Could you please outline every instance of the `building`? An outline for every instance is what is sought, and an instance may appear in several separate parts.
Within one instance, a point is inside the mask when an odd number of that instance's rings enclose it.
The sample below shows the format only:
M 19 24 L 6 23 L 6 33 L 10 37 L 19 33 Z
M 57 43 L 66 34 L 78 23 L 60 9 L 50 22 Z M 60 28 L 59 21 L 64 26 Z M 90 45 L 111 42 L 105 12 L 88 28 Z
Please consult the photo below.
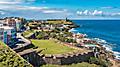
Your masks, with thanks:
M 0 24 L 0 40 L 9 45 L 9 46 L 14 45 L 16 36 L 16 30 L 13 28 L 15 27 L 5 26 L 2 24 Z
M 6 19 L 5 20 L 5 24 L 11 27 L 16 27 L 16 21 L 14 19 L 8 18 Z
M 16 25 L 16 30 L 19 31 L 20 31 L 23 25 L 23 21 L 20 19 L 15 19 Z
M 17 30 L 15 31 L 21 31 L 21 29 L 23 26 L 25 22 L 25 19 L 17 17 L 6 17 L 8 18 L 0 19 L 0 23 L 1 23 L 8 26 L 13 27 Z

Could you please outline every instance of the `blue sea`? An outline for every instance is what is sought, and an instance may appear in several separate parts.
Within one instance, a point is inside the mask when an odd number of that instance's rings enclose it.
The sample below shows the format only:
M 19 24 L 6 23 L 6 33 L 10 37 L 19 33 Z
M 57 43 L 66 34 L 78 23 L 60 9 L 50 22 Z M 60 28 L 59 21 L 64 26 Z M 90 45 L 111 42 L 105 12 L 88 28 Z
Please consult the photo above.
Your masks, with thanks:
M 89 38 L 98 38 L 106 41 L 111 44 L 107 45 L 110 46 L 108 48 L 114 52 L 118 59 L 119 58 L 120 60 L 120 20 L 73 20 L 74 23 L 78 25 L 80 25 L 80 27 L 79 28 L 75 28 L 73 32 L 77 33 L 78 32 L 82 33 L 87 34 Z

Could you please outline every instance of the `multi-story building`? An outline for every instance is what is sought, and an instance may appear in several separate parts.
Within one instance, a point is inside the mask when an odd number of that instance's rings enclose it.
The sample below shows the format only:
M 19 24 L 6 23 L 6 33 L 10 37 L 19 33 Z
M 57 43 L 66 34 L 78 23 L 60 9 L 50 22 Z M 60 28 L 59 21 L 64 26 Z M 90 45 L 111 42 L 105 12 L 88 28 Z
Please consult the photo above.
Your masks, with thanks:
M 20 31 L 23 25 L 24 25 L 22 20 L 20 19 L 15 19 L 16 23 L 16 30 L 19 31 Z
M 16 21 L 13 19 L 9 19 L 9 18 L 5 20 L 5 22 L 8 26 L 12 27 L 16 27 Z
M 6 17 L 8 18 L 0 19 L 0 21 L 1 23 L 8 26 L 13 27 L 17 30 L 15 31 L 21 31 L 22 26 L 23 27 L 25 20 L 25 19 L 17 17 Z
M 21 31 L 22 26 L 23 27 L 25 20 L 25 19 L 17 17 L 7 17 L 3 19 L 0 19 L 0 40 L 4 42 L 9 45 L 9 46 L 14 45 L 16 37 L 16 31 Z
M 14 41 L 16 40 L 14 40 L 16 37 L 16 30 L 13 28 L 15 27 L 5 26 L 2 24 L 0 24 L 0 40 L 2 41 L 10 46 L 14 44 L 15 42 Z

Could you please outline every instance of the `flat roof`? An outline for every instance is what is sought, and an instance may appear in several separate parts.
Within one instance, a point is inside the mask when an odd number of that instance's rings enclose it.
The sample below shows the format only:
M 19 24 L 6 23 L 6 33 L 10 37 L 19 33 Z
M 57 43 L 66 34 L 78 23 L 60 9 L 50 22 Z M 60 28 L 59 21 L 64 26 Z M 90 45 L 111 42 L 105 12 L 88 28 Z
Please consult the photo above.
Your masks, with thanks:
M 0 28 L 7 29 L 14 29 L 14 27 L 6 26 L 1 26 Z

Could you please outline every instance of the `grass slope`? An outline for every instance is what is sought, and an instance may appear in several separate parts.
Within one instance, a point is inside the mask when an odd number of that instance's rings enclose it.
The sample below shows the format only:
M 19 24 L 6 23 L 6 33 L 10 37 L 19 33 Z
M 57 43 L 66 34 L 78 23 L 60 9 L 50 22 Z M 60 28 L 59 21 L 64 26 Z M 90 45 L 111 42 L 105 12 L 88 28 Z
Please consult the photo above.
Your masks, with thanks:
M 0 40 L 0 67 L 32 67 L 32 65 L 31 65 L 21 57 L 18 55 L 7 46 L 2 42 Z

